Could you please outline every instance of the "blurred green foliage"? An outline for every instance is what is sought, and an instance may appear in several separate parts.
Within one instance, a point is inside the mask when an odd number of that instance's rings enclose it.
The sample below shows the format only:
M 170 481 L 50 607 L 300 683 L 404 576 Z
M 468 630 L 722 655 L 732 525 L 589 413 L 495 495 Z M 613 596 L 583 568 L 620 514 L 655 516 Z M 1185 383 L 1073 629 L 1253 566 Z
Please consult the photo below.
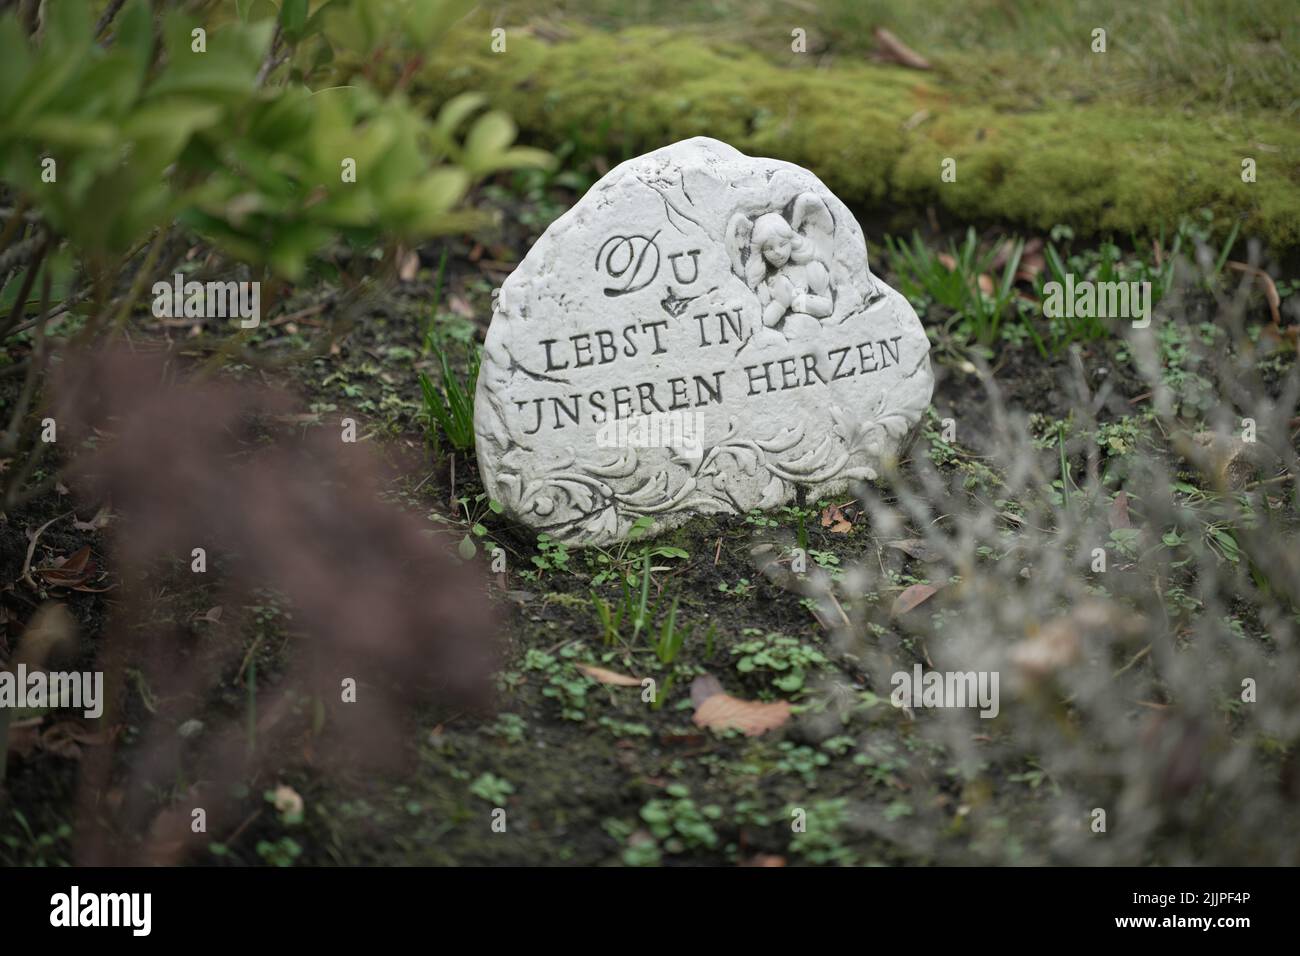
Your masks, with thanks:
M 475 178 L 502 168 L 544 165 L 544 152 L 512 147 L 516 127 L 502 112 L 482 112 L 483 98 L 469 93 L 448 101 L 432 121 L 398 89 L 384 94 L 360 77 L 334 87 L 331 64 L 341 57 L 358 58 L 396 32 L 406 44 L 428 45 L 463 12 L 464 3 L 432 2 L 355 3 L 331 0 L 309 15 L 305 0 L 285 2 L 275 18 L 254 16 L 269 4 L 237 4 L 244 16 L 210 29 L 175 9 L 155 21 L 145 0 L 131 0 L 117 17 L 107 49 L 96 42 L 90 7 L 82 0 L 49 4 L 49 19 L 38 38 L 29 40 L 15 16 L 0 18 L 0 166 L 5 184 L 82 254 L 103 268 L 156 228 L 177 218 L 230 255 L 290 278 L 301 277 L 311 255 L 340 235 L 361 245 L 382 238 L 415 240 L 468 227 L 474 219 L 455 211 Z M 277 82 L 262 82 L 267 56 L 283 75 Z M 54 160 L 55 182 L 48 182 L 46 157 Z M 355 164 L 355 182 L 344 175 L 347 161 Z
M 122 6 L 61 0 L 43 5 L 37 18 L 28 4 L 0 15 L 0 330 L 10 371 L 26 374 L 0 440 L 0 455 L 30 449 L 23 467 L 6 473 L 0 507 L 13 507 L 46 447 L 34 435 L 44 371 L 72 335 L 86 344 L 121 329 L 148 288 L 179 270 L 209 279 L 236 272 L 255 281 L 321 279 L 357 292 L 392 272 L 399 256 L 430 237 L 473 230 L 488 220 L 464 202 L 473 183 L 500 170 L 550 168 L 553 158 L 541 150 L 516 147 L 516 124 L 472 89 L 453 96 L 425 86 L 417 97 L 406 89 L 427 56 L 471 5 L 467 0 L 285 0 L 277 5 L 261 0 L 154 11 L 147 0 L 130 0 Z M 232 327 L 206 346 L 220 356 L 233 354 Z

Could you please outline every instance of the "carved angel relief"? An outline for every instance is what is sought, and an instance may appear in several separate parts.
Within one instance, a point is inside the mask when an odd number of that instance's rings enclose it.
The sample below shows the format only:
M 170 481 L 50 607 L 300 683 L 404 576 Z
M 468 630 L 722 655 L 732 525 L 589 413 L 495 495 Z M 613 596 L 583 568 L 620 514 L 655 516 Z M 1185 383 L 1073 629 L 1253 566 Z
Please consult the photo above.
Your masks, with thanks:
M 834 218 L 824 200 L 812 193 L 802 193 L 790 202 L 789 219 L 784 212 L 767 212 L 751 220 L 739 211 L 731 217 L 725 232 L 725 241 L 733 272 L 758 296 L 763 327 L 778 332 L 788 341 L 802 340 L 818 334 L 821 320 L 833 315 L 835 301 L 829 266 L 833 250 Z

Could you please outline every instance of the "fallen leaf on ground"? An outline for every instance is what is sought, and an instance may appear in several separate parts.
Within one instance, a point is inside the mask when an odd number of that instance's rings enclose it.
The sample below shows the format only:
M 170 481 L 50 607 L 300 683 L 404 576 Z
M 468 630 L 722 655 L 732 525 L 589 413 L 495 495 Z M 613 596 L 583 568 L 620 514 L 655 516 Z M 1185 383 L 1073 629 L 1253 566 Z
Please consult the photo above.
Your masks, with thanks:
M 91 550 L 88 545 L 69 556 L 57 560 L 53 566 L 34 568 L 33 572 L 40 575 L 49 586 L 66 587 L 75 587 L 85 583 L 94 572 L 94 562 L 90 560 Z
M 696 725 L 716 730 L 733 729 L 740 730 L 748 736 L 755 736 L 781 726 L 788 721 L 791 715 L 791 707 L 788 701 L 764 703 L 737 698 L 720 691 L 710 693 L 713 687 L 721 687 L 716 678 L 706 675 L 695 680 L 692 684 L 691 693 L 696 709 L 693 720 Z
M 928 584 L 916 584 L 908 587 L 901 592 L 895 600 L 891 610 L 891 617 L 897 617 L 908 612 L 930 598 L 937 592 L 938 588 Z
M 790 704 L 785 701 L 765 703 L 744 700 L 725 694 L 718 694 L 707 699 L 696 712 L 693 719 L 697 725 L 713 729 L 739 729 L 748 736 L 755 736 L 781 726 L 788 721 L 791 715 Z
M 1042 252 L 1027 252 L 1023 253 L 1015 275 L 1015 280 L 1033 283 L 1044 271 L 1046 267 L 1046 260 Z
M 1240 272 L 1250 275 L 1261 280 L 1270 309 L 1273 326 L 1280 326 L 1280 297 L 1273 279 L 1269 274 L 1255 266 L 1236 261 L 1228 261 L 1228 267 Z
M 75 531 L 95 531 L 106 527 L 115 516 L 111 512 L 110 506 L 105 503 L 88 522 L 82 522 L 74 517 L 72 525 Z
M 719 680 L 711 675 L 706 674 L 695 679 L 692 683 L 690 689 L 691 705 L 697 709 L 705 700 L 714 695 L 723 693 L 723 689 Z
M 991 296 L 995 293 L 995 283 L 990 275 L 982 273 L 977 276 L 977 284 L 979 289 L 983 294 Z M 935 256 L 943 266 L 951 272 L 958 271 L 958 262 L 953 256 L 947 253 L 940 252 Z
M 1011 238 L 1003 238 L 998 243 L 989 266 L 990 270 L 996 272 L 1002 271 L 1008 262 L 1016 244 Z M 1021 265 L 1027 256 L 1040 255 L 1043 248 L 1043 240 L 1038 237 L 1032 237 L 1024 242 L 1021 252 Z
M 852 530 L 853 525 L 843 513 L 842 506 L 831 504 L 821 512 L 821 527 L 828 528 L 833 533 L 846 534 Z
M 930 63 L 925 59 L 907 46 L 889 30 L 883 27 L 877 27 L 874 32 L 874 36 L 880 47 L 882 58 L 913 69 L 924 70 L 932 69 Z
M 592 678 L 601 683 L 618 686 L 641 686 L 641 679 L 592 665 L 578 664 L 577 669 L 587 676 Z

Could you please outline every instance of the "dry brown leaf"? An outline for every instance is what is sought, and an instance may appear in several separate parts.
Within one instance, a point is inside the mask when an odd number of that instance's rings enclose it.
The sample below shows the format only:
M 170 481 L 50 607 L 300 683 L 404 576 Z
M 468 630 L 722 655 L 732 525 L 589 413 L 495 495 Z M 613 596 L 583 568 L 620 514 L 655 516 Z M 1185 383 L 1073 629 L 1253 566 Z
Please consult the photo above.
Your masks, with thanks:
M 995 293 L 995 284 L 992 278 L 987 274 L 982 273 L 977 276 L 977 284 L 981 293 L 991 296 Z M 951 272 L 958 270 L 958 261 L 948 253 L 941 252 L 936 254 L 938 261 Z
M 786 859 L 782 856 L 771 854 L 764 854 L 760 853 L 755 855 L 742 865 L 749 867 L 786 867 Z
M 788 721 L 791 715 L 791 707 L 788 701 L 764 703 L 735 698 L 721 691 L 719 682 L 710 675 L 703 675 L 692 682 L 691 697 L 697 709 L 692 720 L 698 726 L 719 730 L 730 729 L 740 730 L 748 736 L 755 736 L 781 726 Z
M 783 701 L 768 703 L 755 702 L 733 697 L 725 693 L 711 696 L 700 705 L 693 718 L 695 724 L 712 729 L 737 729 L 749 736 L 755 736 L 781 726 L 788 721 L 791 715 L 790 703 Z
M 74 516 L 72 525 L 75 531 L 95 531 L 106 527 L 116 516 L 111 513 L 110 504 L 104 504 L 88 522 L 82 522 Z
M 1019 281 L 1034 282 L 1037 278 L 1046 269 L 1046 261 L 1043 252 L 1029 252 L 1027 246 L 1022 255 L 1015 277 Z
M 640 686 L 642 682 L 638 678 L 616 672 L 593 665 L 577 664 L 577 669 L 587 676 L 592 678 L 603 684 L 619 686 Z
M 85 593 L 102 593 L 112 590 L 114 585 L 103 588 L 94 588 L 86 585 L 95 576 L 98 570 L 94 561 L 90 559 L 91 551 L 90 546 L 86 546 L 67 558 L 58 558 L 53 566 L 32 569 L 51 587 L 61 587 Z
M 923 57 L 912 50 L 890 31 L 883 27 L 877 27 L 874 32 L 874 37 L 879 45 L 882 58 L 913 69 L 926 70 L 932 69 L 930 63 Z
M 695 679 L 691 684 L 690 693 L 692 706 L 698 709 L 701 703 L 712 696 L 723 693 L 723 689 L 719 680 L 711 675 L 705 674 Z
M 91 550 L 88 545 L 69 556 L 57 559 L 53 566 L 34 568 L 33 572 L 40 575 L 50 586 L 67 587 L 74 587 L 84 584 L 94 572 L 94 562 L 90 560 Z
M 90 562 L 91 548 L 87 545 L 70 555 L 56 560 L 54 567 L 69 573 L 78 573 L 84 570 Z
M 828 528 L 832 533 L 847 534 L 852 530 L 853 524 L 844 514 L 841 505 L 831 504 L 821 512 L 821 527 Z
M 1250 275 L 1261 280 L 1270 309 L 1273 326 L 1280 326 L 1280 297 L 1272 277 L 1263 270 L 1249 264 L 1236 261 L 1227 262 L 1228 267 L 1240 272 Z
M 113 590 L 118 585 L 112 584 L 103 588 L 94 588 L 81 584 L 71 586 L 71 590 L 83 593 L 106 593 Z
M 989 265 L 990 271 L 999 272 L 1003 271 L 1010 258 L 1016 244 L 1011 238 L 1004 238 L 998 241 Z M 1021 251 L 1021 264 L 1027 257 L 1041 255 L 1044 244 L 1040 237 L 1031 237 L 1025 241 Z
M 891 617 L 897 617 L 912 610 L 935 594 L 938 588 L 928 584 L 916 584 L 908 587 L 901 592 L 895 600 L 891 610 Z

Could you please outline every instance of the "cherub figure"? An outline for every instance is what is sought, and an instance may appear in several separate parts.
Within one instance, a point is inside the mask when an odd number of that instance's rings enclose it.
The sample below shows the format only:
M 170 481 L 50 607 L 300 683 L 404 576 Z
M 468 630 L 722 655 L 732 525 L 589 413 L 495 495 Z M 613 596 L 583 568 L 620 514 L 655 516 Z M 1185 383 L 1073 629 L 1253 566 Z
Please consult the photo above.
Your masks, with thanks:
M 736 213 L 728 224 L 726 237 L 733 270 L 758 296 L 764 327 L 778 332 L 788 341 L 818 334 L 822 320 L 834 312 L 834 303 L 828 266 L 834 230 L 834 221 L 824 201 L 812 193 L 802 193 L 793 202 L 790 222 L 778 212 L 766 213 L 751 221 L 742 213 Z

